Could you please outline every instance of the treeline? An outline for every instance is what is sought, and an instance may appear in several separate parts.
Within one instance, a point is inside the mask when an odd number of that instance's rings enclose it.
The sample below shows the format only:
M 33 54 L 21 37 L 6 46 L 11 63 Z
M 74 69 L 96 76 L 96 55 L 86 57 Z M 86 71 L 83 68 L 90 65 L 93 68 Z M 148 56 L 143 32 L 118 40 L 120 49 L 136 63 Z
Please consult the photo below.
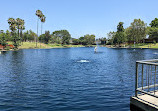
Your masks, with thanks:
M 117 26 L 117 30 L 116 32 L 112 31 L 114 32 L 109 32 L 108 35 L 108 43 L 106 44 L 113 45 L 119 45 L 127 43 L 129 44 L 138 43 L 144 43 L 147 38 L 152 40 L 154 42 L 158 42 L 158 20 L 156 17 L 155 19 L 151 21 L 151 22 L 148 27 L 147 24 L 143 21 L 140 19 L 134 19 L 134 20 L 129 27 L 125 28 L 123 26 L 124 23 L 123 22 L 119 22 L 119 24 Z
M 12 41 L 15 45 L 14 41 L 16 36 L 16 43 L 18 43 L 17 46 L 21 44 L 19 43 L 26 42 L 36 42 L 36 38 L 37 38 L 37 42 L 39 42 L 47 44 L 49 43 L 54 44 L 72 44 L 76 45 L 80 44 L 85 45 L 91 45 L 95 44 L 95 35 L 88 35 L 90 34 L 84 35 L 85 36 L 79 38 L 79 39 L 72 38 L 71 35 L 68 30 L 61 30 L 55 31 L 51 33 L 49 32 L 51 31 L 44 31 L 46 32 L 38 37 L 36 33 L 31 30 L 27 30 L 26 32 L 21 32 L 19 35 L 17 30 L 13 34 L 15 35 L 12 35 L 12 31 L 11 33 L 8 29 L 5 33 L 3 30 L 1 30 L 0 35 L 0 44 L 4 43 L 2 42 Z
M 50 43 L 51 44 L 63 44 L 61 45 L 68 44 L 74 44 L 91 45 L 95 43 L 95 35 L 88 35 L 88 34 L 84 36 L 77 39 L 72 38 L 70 33 L 66 30 L 61 30 L 55 31 L 51 33 L 49 32 L 51 31 L 45 31 L 44 35 L 42 32 L 43 27 L 43 23 L 46 21 L 46 17 L 41 10 L 37 10 L 35 14 L 38 18 L 37 23 L 37 33 L 33 32 L 32 30 L 28 30 L 24 32 L 22 31 L 25 30 L 25 23 L 23 19 L 17 18 L 18 19 L 12 18 L 10 18 L 6 21 L 8 22 L 10 31 L 8 30 L 4 32 L 2 29 L 0 32 L 0 46 L 3 46 L 4 49 L 7 45 L 8 40 L 9 41 L 13 44 L 15 49 L 17 49 L 21 44 L 22 46 L 22 42 L 36 42 L 36 48 L 37 46 L 37 42 L 45 43 L 46 44 Z M 40 21 L 41 23 L 41 29 L 40 33 L 42 34 L 39 34 L 39 26 L 38 22 Z
M 73 39 L 72 41 L 74 45 L 79 45 L 77 44 L 86 45 L 91 45 L 95 44 L 95 35 L 91 34 L 93 35 L 86 34 L 88 35 L 83 35 L 85 36 L 78 38 L 80 39 Z

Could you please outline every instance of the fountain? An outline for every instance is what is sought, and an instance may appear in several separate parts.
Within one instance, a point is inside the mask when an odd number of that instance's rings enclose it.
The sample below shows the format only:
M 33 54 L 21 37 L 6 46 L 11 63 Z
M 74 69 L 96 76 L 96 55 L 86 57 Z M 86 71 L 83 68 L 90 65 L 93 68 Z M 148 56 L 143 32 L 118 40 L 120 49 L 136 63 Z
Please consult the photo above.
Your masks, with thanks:
M 76 61 L 79 62 L 83 63 L 86 62 L 91 62 L 87 60 L 79 60 L 81 61 Z

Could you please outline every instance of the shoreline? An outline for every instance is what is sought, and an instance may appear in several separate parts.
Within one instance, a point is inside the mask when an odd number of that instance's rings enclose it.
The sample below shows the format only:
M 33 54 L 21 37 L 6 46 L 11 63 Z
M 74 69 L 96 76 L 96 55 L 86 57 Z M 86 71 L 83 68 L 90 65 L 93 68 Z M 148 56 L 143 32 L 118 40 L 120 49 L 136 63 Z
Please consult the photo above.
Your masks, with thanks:
M 40 48 L 19 48 L 15 50 L 14 49 L 6 50 L 0 50 L 0 52 L 12 51 L 16 51 L 26 49 L 54 49 L 67 48 L 75 48 L 88 47 L 96 47 L 94 46 L 76 46 L 66 47 L 62 46 L 64 47 L 54 47 Z M 116 47 L 105 45 L 107 46 L 101 45 L 99 46 L 102 47 L 103 47 L 115 49 L 158 49 L 158 48 L 145 48 L 135 47 L 137 48 L 131 47 L 132 48 L 128 47 Z
M 54 47 L 42 48 L 19 48 L 15 50 L 14 49 L 6 50 L 0 50 L 0 52 L 12 51 L 16 51 L 26 49 L 53 49 L 66 48 L 77 48 L 86 47 L 88 46 L 84 46 L 72 47 L 74 46 L 70 47 L 66 47 L 62 46 L 64 47 Z

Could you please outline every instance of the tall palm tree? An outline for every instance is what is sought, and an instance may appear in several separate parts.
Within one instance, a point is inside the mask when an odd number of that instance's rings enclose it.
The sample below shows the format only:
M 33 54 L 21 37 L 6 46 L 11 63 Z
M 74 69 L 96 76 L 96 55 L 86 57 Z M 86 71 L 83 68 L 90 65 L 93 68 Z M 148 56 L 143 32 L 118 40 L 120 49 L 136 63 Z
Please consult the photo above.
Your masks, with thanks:
M 41 20 L 41 34 L 42 36 L 42 32 L 43 26 L 42 28 L 44 21 L 45 23 L 46 19 L 45 15 L 42 15 Z
M 20 40 L 21 42 L 22 40 L 22 30 L 24 30 L 25 29 L 24 22 L 25 24 L 24 20 L 23 20 L 19 18 L 17 18 L 16 21 L 18 32 L 18 37 Z
M 8 21 L 9 27 L 12 32 L 12 36 L 13 34 L 13 33 L 16 29 L 16 20 L 13 18 L 9 18 Z
M 21 24 L 19 28 L 20 28 L 20 35 L 21 43 L 23 41 L 22 38 L 22 31 L 26 29 L 25 28 L 24 24 L 25 24 L 24 20 L 20 19 L 22 20 L 20 20 Z
M 36 46 L 37 48 L 37 43 L 38 31 L 38 22 L 40 18 L 41 20 L 42 15 L 43 15 L 41 10 L 36 10 L 36 16 L 38 17 L 37 24 L 37 33 L 36 42 Z
M 8 19 L 9 29 L 10 27 L 12 37 L 14 44 L 13 44 L 15 47 L 16 49 L 18 46 L 18 42 L 17 44 L 18 39 L 16 35 L 15 31 L 17 27 L 17 23 L 15 19 L 14 18 L 10 18 Z
M 21 19 L 19 18 L 17 18 L 16 21 L 16 23 L 18 31 L 18 39 L 19 37 L 19 31 L 21 23 Z
M 46 19 L 45 15 L 42 15 L 41 20 L 41 33 L 42 35 L 42 30 L 43 26 L 42 28 L 43 23 L 47 20 Z

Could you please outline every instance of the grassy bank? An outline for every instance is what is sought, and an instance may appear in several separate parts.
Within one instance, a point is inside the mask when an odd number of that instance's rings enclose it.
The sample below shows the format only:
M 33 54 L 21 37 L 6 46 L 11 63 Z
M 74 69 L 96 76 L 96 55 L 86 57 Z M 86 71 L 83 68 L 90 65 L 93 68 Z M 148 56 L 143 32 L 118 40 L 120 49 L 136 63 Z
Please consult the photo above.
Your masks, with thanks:
M 138 47 L 141 48 L 158 48 L 158 43 L 154 44 L 146 44 Z
M 150 43 L 146 44 L 148 43 L 145 44 L 141 43 L 137 44 L 134 45 L 136 46 L 132 45 L 131 48 L 158 48 L 158 43 L 154 44 Z
M 85 47 L 82 45 L 68 45 L 54 44 L 47 44 L 41 43 L 37 43 L 37 48 L 36 46 L 36 42 L 25 42 L 21 43 L 21 45 L 19 47 L 19 49 L 31 49 L 38 48 L 39 50 L 39 48 L 43 49 L 52 48 L 63 48 L 76 47 Z
M 133 45 L 135 44 L 130 45 L 126 45 L 125 48 L 154 48 L 158 48 L 158 43 L 154 44 L 150 43 L 146 44 L 148 43 L 140 43 L 138 44 L 137 44 Z M 106 45 L 106 47 L 111 48 L 118 48 L 118 46 L 110 45 Z M 124 48 L 123 46 L 119 48 Z

